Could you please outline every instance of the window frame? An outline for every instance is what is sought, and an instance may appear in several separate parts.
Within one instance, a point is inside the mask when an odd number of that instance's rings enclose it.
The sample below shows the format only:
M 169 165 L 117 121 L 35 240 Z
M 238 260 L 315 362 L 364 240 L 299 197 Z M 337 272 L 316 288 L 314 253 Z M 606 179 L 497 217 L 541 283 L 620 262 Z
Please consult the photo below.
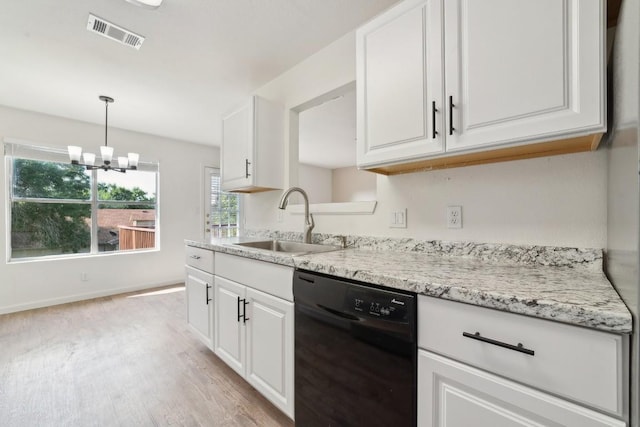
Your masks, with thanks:
M 13 192 L 14 174 L 14 159 L 32 160 L 46 162 L 69 163 L 66 151 L 56 148 L 37 146 L 24 141 L 4 138 L 5 183 L 6 225 L 7 235 L 5 240 L 6 246 L 6 259 L 7 263 L 29 262 L 82 257 L 91 257 L 109 255 L 118 255 L 158 251 L 160 250 L 160 209 L 159 184 L 160 168 L 158 162 L 139 162 L 138 168 L 142 171 L 155 173 L 155 202 L 144 201 L 104 200 L 98 200 L 98 170 L 91 170 L 90 175 L 90 199 L 71 199 L 15 197 Z M 13 257 L 12 236 L 13 202 L 45 203 L 58 204 L 77 204 L 90 206 L 91 219 L 89 252 L 67 253 L 17 258 Z M 98 214 L 101 204 L 120 205 L 155 205 L 155 240 L 153 248 L 148 248 L 106 251 L 99 251 L 98 220 Z M 121 172 L 109 171 L 115 173 Z
M 236 197 L 237 203 L 236 217 L 237 221 L 236 225 L 233 229 L 235 230 L 235 236 L 230 237 L 239 237 L 242 231 L 244 222 L 243 211 L 243 199 L 240 194 L 222 191 L 221 172 L 219 167 L 205 166 L 204 171 L 204 182 L 205 192 L 204 197 L 205 199 L 203 204 L 205 212 L 203 216 L 204 220 L 205 238 L 226 238 L 230 236 L 221 236 L 214 232 L 215 226 L 212 219 L 213 195 L 214 194 L 212 182 L 212 177 L 217 177 L 219 182 L 217 192 L 218 197 L 223 194 L 227 194 Z M 222 230 L 222 224 L 218 224 L 218 229 Z M 232 228 L 227 227 L 227 231 Z

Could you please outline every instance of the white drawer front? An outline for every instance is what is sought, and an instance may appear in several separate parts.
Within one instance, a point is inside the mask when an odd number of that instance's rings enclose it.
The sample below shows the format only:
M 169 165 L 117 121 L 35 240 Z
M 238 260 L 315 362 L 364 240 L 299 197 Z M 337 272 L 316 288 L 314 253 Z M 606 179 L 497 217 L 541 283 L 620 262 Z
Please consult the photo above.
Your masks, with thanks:
M 625 414 L 627 405 L 624 398 L 627 359 L 624 353 L 628 347 L 627 336 L 617 335 L 564 324 L 425 296 L 418 296 L 418 343 L 421 348 L 435 352 L 503 376 L 586 404 L 620 416 Z M 516 346 L 520 343 L 526 349 L 534 350 L 534 356 L 464 336 L 465 332 L 473 335 L 477 332 L 483 337 Z
M 185 264 L 212 274 L 214 273 L 214 252 L 210 250 L 189 246 L 185 246 L 185 255 L 186 257 Z
M 215 275 L 219 276 L 284 299 L 289 301 L 293 301 L 293 293 L 292 289 L 293 271 L 292 267 L 285 266 L 222 253 L 217 253 L 215 259 Z

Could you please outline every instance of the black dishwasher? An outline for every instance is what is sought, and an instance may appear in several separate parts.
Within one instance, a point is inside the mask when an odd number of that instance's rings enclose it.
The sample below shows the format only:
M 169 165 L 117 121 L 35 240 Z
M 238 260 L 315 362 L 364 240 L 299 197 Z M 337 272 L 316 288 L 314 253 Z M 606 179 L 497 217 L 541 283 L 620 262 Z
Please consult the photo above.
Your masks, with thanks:
M 306 427 L 319 426 L 416 426 L 416 364 L 417 359 L 415 294 L 382 289 L 358 282 L 304 271 L 296 271 L 294 275 L 295 331 L 295 425 Z

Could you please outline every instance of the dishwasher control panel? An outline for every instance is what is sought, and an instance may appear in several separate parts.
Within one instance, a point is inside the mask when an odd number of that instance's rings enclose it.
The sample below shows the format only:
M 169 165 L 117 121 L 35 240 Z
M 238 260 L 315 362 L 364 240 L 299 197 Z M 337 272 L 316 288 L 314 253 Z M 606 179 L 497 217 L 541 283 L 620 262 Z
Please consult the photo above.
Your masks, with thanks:
M 356 289 L 352 289 L 347 292 L 346 308 L 360 315 L 365 314 L 371 316 L 382 318 L 386 320 L 404 322 L 408 320 L 408 305 L 407 301 L 410 297 L 399 294 L 393 294 L 385 292 L 373 292 Z

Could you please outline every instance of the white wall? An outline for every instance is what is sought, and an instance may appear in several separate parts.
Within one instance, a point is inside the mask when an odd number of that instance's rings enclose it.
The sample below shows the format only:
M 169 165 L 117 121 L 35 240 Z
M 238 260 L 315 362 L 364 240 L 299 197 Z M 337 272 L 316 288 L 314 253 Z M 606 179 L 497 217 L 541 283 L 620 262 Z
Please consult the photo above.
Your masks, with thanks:
M 360 171 L 354 166 L 333 169 L 332 174 L 333 190 L 332 188 L 333 202 L 345 202 L 368 201 L 376 200 L 376 174 L 370 172 Z
M 366 216 L 326 216 L 316 217 L 314 232 L 451 240 L 605 248 L 606 244 L 606 160 L 604 150 L 592 152 L 420 173 L 377 178 L 377 195 L 378 205 L 374 214 Z M 355 79 L 355 34 L 351 32 L 259 89 L 256 93 L 284 105 L 288 110 Z M 286 215 L 281 223 L 277 221 L 276 208 L 280 191 L 245 196 L 246 216 L 246 227 L 302 231 L 302 217 Z M 463 229 L 446 229 L 445 208 L 450 204 L 463 206 Z M 408 229 L 390 229 L 387 224 L 390 210 L 408 207 Z M 297 157 L 297 148 L 289 146 L 289 163 Z M 296 181 L 292 179 L 283 183 L 284 188 Z
M 331 169 L 324 168 L 306 164 L 299 164 L 299 186 L 304 189 L 308 193 L 309 203 L 323 203 L 332 201 L 332 184 L 333 182 Z M 291 199 L 291 203 L 302 203 L 302 198 L 297 198 L 295 199 Z M 299 194 L 295 193 L 295 197 Z
M 184 261 L 184 238 L 201 239 L 202 175 L 204 165 L 219 166 L 219 149 L 150 135 L 109 128 L 109 140 L 117 152 L 135 151 L 141 153 L 141 161 L 157 160 L 160 166 L 159 201 L 160 229 L 160 250 L 145 253 L 114 254 L 58 260 L 6 263 L 6 244 L 0 245 L 0 307 L 0 313 L 47 305 L 183 281 Z M 6 137 L 31 141 L 36 145 L 63 147 L 72 143 L 94 151 L 103 143 L 104 126 L 54 117 L 0 106 L 0 141 Z M 0 203 L 1 241 L 7 242 L 6 197 L 3 193 Z M 0 181 L 5 189 L 5 161 L 0 165 Z M 88 281 L 80 281 L 82 271 L 88 273 Z

